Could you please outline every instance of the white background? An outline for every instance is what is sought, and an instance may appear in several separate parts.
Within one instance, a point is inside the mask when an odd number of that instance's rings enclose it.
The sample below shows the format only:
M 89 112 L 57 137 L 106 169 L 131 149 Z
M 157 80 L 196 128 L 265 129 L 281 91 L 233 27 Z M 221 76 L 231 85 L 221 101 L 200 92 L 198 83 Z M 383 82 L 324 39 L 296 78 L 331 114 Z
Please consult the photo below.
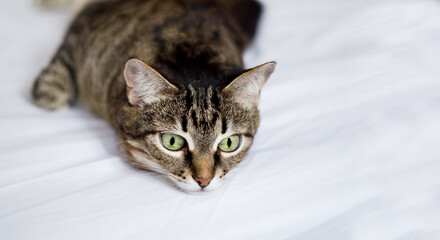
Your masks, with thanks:
M 252 67 L 271 60 L 278 61 L 277 69 L 263 90 L 260 105 L 262 122 L 253 146 L 247 158 L 223 187 L 207 195 L 189 195 L 173 187 L 158 174 L 133 169 L 121 157 L 114 131 L 102 120 L 78 107 L 59 112 L 47 112 L 31 105 L 29 93 L 32 82 L 54 53 L 72 16 L 72 12 L 34 10 L 29 0 L 0 0 L 0 240 L 40 239 L 215 239 L 386 240 L 440 240 L 440 1 L 429 0 L 266 0 L 266 9 L 256 40 L 245 56 L 247 66 Z

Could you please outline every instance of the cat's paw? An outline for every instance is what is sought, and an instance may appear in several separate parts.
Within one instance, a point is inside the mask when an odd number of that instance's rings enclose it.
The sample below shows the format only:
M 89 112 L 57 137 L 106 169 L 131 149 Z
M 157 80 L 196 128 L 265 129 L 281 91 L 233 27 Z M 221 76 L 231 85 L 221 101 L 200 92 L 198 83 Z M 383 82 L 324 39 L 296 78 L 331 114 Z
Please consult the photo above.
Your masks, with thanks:
M 75 102 L 75 90 L 69 75 L 68 73 L 63 72 L 63 69 L 52 69 L 49 67 L 42 71 L 42 72 L 35 81 L 32 90 L 32 99 L 35 104 L 40 107 L 44 109 L 51 110 L 57 110 L 67 108 Z

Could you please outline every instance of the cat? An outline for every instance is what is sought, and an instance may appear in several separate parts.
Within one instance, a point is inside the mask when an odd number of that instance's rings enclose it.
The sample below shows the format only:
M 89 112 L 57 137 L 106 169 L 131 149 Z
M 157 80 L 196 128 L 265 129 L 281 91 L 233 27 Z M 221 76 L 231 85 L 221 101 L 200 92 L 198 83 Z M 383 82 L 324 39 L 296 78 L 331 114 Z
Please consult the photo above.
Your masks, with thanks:
M 90 3 L 83 8 L 72 22 L 61 45 L 53 58 L 36 79 L 32 88 L 32 102 L 45 109 L 54 110 L 66 108 L 80 100 L 93 112 L 107 121 L 116 130 L 120 143 L 121 151 L 127 160 L 137 168 L 154 171 L 163 174 L 173 183 L 184 191 L 197 192 L 214 190 L 222 183 L 230 170 L 243 160 L 251 145 L 259 124 L 258 103 L 261 89 L 274 70 L 276 62 L 269 62 L 248 70 L 244 69 L 242 55 L 245 48 L 254 37 L 262 6 L 254 0 L 102 0 Z

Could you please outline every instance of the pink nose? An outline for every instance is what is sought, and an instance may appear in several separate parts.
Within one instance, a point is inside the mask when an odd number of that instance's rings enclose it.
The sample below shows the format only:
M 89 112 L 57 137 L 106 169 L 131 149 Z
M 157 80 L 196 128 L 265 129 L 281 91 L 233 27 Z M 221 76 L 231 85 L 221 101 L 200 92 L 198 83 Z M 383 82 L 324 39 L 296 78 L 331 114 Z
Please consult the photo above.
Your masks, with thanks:
M 200 186 L 200 187 L 204 188 L 204 187 L 208 186 L 212 179 L 213 178 L 195 178 L 195 180 Z

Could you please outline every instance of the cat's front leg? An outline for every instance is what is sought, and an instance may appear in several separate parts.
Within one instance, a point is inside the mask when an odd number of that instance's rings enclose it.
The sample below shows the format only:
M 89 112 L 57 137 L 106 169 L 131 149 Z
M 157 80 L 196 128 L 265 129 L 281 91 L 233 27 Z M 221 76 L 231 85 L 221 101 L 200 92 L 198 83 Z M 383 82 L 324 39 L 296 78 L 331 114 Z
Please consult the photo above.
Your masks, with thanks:
M 31 93 L 33 102 L 40 107 L 49 110 L 56 110 L 66 108 L 75 103 L 77 96 L 77 88 L 74 77 L 74 69 L 70 61 L 70 57 L 62 46 L 47 67 L 45 67 L 35 81 Z

